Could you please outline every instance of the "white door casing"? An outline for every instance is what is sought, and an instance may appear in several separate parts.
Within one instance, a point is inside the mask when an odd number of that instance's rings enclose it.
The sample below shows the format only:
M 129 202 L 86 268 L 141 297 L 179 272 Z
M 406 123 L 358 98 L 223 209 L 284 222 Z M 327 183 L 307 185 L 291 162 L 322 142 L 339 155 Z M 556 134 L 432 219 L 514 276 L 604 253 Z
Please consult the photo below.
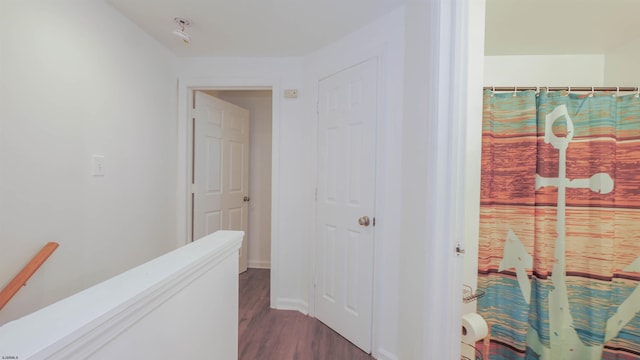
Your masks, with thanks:
M 194 91 L 193 143 L 193 187 L 192 240 L 196 240 L 204 236 L 219 230 L 243 230 L 245 234 L 240 252 L 240 272 L 247 270 L 248 201 L 248 197 L 249 155 L 249 111 L 199 91 Z
M 317 211 L 316 230 L 315 312 L 316 317 L 366 352 L 371 352 L 374 252 L 374 229 L 377 99 L 377 59 L 374 58 L 339 72 L 319 82 L 318 128 Z M 361 225 L 366 222 L 368 216 L 369 225 Z

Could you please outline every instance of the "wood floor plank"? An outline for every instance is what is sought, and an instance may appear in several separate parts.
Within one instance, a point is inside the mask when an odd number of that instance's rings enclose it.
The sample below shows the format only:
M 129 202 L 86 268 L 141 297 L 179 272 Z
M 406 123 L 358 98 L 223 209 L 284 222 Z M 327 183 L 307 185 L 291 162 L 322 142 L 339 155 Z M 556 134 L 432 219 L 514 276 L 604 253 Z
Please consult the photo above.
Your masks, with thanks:
M 238 352 L 240 360 L 326 360 L 369 360 L 373 358 L 316 319 L 305 315 L 297 311 L 277 310 L 269 308 L 270 294 L 270 271 L 262 269 L 249 269 L 240 275 L 239 293 L 239 347 Z

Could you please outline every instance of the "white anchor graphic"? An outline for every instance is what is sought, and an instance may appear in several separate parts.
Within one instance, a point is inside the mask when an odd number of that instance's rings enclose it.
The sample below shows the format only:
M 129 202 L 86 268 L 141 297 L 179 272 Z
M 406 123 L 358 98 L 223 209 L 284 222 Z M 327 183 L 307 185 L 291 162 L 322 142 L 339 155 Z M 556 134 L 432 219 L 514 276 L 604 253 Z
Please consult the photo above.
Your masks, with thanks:
M 566 232 L 565 228 L 566 188 L 587 188 L 604 195 L 613 190 L 614 183 L 608 173 L 597 173 L 588 179 L 577 179 L 571 180 L 566 177 L 566 151 L 574 135 L 574 125 L 568 113 L 566 105 L 561 105 L 545 116 L 545 143 L 550 144 L 559 151 L 559 165 L 558 178 L 546 178 L 536 174 L 536 190 L 546 186 L 558 187 L 557 210 L 556 239 L 551 279 L 553 285 L 548 297 L 550 342 L 548 346 L 543 344 L 537 331 L 530 327 L 527 336 L 527 344 L 543 359 L 551 360 L 562 359 L 580 360 L 591 359 L 596 360 L 601 358 L 604 345 L 593 346 L 584 344 L 580 339 L 573 325 L 573 320 L 570 309 L 566 280 Z M 515 268 L 518 282 L 525 301 L 529 305 L 531 293 L 531 285 L 525 269 L 532 268 L 533 260 L 522 243 L 512 230 L 509 230 L 499 271 Z M 604 343 L 617 336 L 620 331 L 640 310 L 640 284 L 633 292 L 618 308 L 616 312 L 607 322 Z M 557 137 L 552 130 L 553 124 L 564 117 L 566 124 L 566 137 Z M 623 270 L 640 272 L 640 257 Z

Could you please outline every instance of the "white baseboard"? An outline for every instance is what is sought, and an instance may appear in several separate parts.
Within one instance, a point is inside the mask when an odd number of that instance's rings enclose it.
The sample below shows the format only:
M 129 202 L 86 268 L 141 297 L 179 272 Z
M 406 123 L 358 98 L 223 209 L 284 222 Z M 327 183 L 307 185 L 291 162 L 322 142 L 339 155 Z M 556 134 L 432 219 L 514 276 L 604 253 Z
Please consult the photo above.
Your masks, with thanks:
M 276 300 L 275 308 L 281 310 L 296 310 L 306 315 L 308 314 L 309 304 L 299 299 L 292 299 L 280 298 Z
M 250 268 L 263 269 L 269 269 L 271 268 L 271 264 L 270 261 L 256 260 L 248 260 L 248 267 Z
M 398 360 L 398 359 L 397 355 L 393 354 L 390 352 L 384 349 L 381 349 L 379 348 L 376 355 L 377 355 L 376 358 L 378 360 Z

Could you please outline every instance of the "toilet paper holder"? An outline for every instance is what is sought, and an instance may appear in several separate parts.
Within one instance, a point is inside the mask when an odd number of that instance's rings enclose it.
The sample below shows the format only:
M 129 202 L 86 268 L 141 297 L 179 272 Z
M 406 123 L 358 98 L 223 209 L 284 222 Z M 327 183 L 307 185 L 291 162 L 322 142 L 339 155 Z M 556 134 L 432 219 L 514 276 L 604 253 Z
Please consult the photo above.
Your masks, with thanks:
M 467 346 L 474 352 L 474 357 L 472 358 L 467 357 L 469 356 L 461 355 L 460 359 L 463 360 L 482 360 L 484 359 L 484 355 L 481 351 L 471 344 L 461 343 L 462 345 Z
M 461 348 L 461 359 L 468 360 L 479 360 L 488 359 L 490 353 L 491 333 L 491 325 L 480 315 L 476 313 L 468 313 L 462 316 L 462 339 L 461 344 L 468 347 L 466 348 Z M 480 341 L 482 345 L 480 348 L 476 347 Z

